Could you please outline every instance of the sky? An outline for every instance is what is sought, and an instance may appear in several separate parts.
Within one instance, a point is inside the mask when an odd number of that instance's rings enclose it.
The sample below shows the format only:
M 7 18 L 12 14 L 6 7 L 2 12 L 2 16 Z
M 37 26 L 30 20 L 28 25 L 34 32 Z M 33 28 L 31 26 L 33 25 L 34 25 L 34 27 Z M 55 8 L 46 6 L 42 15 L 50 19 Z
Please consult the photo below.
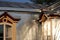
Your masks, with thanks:
M 16 2 L 31 2 L 28 0 L 2 0 L 0 1 L 5 1 Z

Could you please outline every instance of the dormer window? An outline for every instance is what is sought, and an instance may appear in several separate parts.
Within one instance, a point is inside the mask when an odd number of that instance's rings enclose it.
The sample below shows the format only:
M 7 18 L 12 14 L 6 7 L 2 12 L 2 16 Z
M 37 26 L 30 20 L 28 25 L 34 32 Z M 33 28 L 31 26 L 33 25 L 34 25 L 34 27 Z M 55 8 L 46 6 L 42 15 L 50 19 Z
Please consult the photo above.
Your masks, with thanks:
M 58 14 L 52 14 L 46 15 L 48 14 L 43 14 L 40 18 L 42 19 L 38 20 L 42 23 L 42 39 L 45 40 L 60 40 L 60 15 Z
M 16 23 L 21 19 L 12 18 L 14 17 L 10 16 L 7 12 L 5 12 L 1 15 L 0 16 L 0 40 L 16 40 Z

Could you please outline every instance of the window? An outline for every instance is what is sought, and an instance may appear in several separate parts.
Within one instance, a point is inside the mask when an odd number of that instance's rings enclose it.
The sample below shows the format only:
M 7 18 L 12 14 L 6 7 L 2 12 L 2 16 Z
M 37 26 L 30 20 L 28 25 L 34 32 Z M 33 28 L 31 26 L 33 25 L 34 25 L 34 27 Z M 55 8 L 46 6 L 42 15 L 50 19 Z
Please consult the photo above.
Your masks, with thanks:
M 16 40 L 16 23 L 21 19 L 14 18 L 6 12 L 5 12 L 1 15 L 0 16 L 0 40 Z
M 4 35 L 5 35 L 7 36 L 5 38 L 5 40 L 12 40 L 12 35 L 11 26 L 7 25 L 5 25 L 5 28 L 6 29 L 4 29 L 4 27 L 4 25 L 0 25 L 0 40 L 4 40 Z M 5 30 L 5 32 L 6 33 L 4 34 L 4 31 Z
M 60 19 L 52 19 L 50 20 L 46 20 L 43 25 L 45 26 L 43 26 L 44 30 L 44 40 L 60 40 Z M 51 37 L 52 37 L 52 38 L 51 39 Z

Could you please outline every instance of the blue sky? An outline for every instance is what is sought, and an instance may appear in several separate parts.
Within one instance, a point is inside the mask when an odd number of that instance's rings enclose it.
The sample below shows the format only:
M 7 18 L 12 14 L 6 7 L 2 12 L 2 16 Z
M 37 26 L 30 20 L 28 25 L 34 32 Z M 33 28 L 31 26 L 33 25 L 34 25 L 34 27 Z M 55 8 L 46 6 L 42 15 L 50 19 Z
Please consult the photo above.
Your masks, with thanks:
M 2 0 L 0 1 L 5 1 L 16 2 L 31 2 L 28 0 Z

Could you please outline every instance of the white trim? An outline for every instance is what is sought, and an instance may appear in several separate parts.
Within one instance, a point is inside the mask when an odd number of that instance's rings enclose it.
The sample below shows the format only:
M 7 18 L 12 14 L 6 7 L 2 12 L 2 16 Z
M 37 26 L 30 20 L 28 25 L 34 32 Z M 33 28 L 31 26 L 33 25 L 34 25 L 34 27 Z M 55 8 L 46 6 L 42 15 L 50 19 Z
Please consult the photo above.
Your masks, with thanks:
M 3 34 L 4 36 L 4 40 L 6 40 L 6 27 L 5 22 L 3 28 L 4 30 Z
M 6 23 L 8 22 L 3 22 L 1 23 L 0 24 L 0 25 L 4 25 L 4 24 L 12 26 L 14 24 Z
M 0 7 L 0 11 L 1 10 L 7 11 L 5 10 L 12 11 L 22 11 L 33 12 L 41 12 L 41 10 L 39 9 L 31 9 L 23 8 L 19 8 L 7 7 Z

